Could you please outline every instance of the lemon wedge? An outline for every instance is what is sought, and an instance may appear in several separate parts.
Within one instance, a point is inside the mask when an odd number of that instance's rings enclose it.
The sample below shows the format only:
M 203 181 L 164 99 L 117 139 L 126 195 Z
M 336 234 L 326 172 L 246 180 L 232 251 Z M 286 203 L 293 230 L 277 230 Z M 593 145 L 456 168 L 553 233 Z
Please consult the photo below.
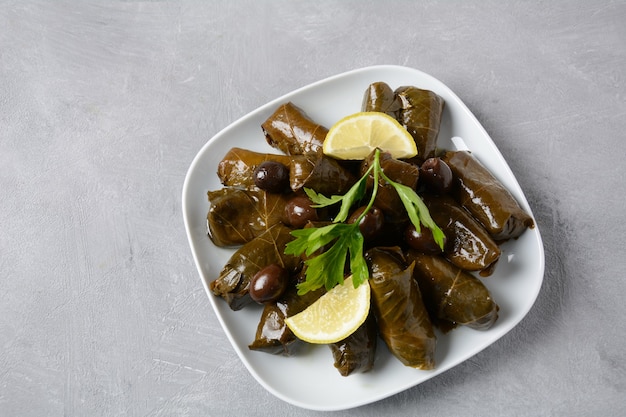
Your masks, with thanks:
M 370 307 L 370 286 L 367 280 L 354 289 L 351 276 L 343 280 L 343 284 L 337 285 L 300 313 L 285 319 L 285 323 L 298 338 L 307 342 L 315 344 L 326 344 L 333 343 L 343 340 L 359 328 L 366 321 Z
M 414 139 L 406 129 L 394 118 L 382 112 L 360 112 L 344 117 L 331 127 L 323 143 L 323 153 L 336 159 L 349 160 L 363 160 L 376 148 L 389 153 L 395 158 L 409 158 L 417 155 L 417 148 Z

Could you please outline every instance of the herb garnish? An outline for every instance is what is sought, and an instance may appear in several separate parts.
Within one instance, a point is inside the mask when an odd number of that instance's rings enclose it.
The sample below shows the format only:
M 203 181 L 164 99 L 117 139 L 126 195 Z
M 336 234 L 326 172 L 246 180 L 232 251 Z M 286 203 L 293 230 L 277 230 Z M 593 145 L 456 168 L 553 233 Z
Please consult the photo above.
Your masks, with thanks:
M 430 229 L 437 245 L 443 250 L 444 234 L 432 219 L 426 206 L 413 189 L 407 186 L 393 181 L 385 175 L 380 165 L 380 150 L 376 149 L 373 163 L 361 178 L 342 196 L 335 195 L 327 197 L 305 187 L 306 194 L 316 204 L 312 207 L 319 208 L 341 203 L 340 209 L 332 224 L 320 227 L 314 227 L 295 230 L 290 233 L 297 238 L 286 245 L 285 254 L 299 256 L 304 254 L 309 258 L 304 262 L 307 267 L 305 281 L 298 285 L 298 293 L 302 294 L 323 287 L 329 290 L 338 284 L 343 284 L 346 259 L 349 257 L 350 270 L 355 288 L 369 278 L 369 271 L 363 255 L 363 247 L 364 239 L 359 228 L 359 223 L 372 207 L 378 191 L 379 177 L 394 187 L 400 198 L 412 223 L 418 232 L 421 228 L 420 223 Z M 364 197 L 366 190 L 367 178 L 371 172 L 374 178 L 372 192 L 368 205 L 354 223 L 345 223 L 352 205 Z M 314 252 L 334 241 L 333 245 L 320 255 L 310 257 Z

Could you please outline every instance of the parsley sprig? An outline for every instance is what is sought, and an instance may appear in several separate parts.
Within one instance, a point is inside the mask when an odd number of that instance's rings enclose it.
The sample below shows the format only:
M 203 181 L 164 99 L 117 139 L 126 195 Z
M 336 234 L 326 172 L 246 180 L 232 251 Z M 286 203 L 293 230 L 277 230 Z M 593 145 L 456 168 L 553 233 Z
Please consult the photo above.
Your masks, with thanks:
M 314 207 L 319 208 L 342 203 L 338 213 L 330 225 L 300 229 L 290 232 L 296 238 L 285 246 L 285 254 L 298 256 L 305 254 L 307 258 L 305 262 L 307 268 L 305 281 L 298 285 L 298 293 L 302 294 L 323 287 L 329 290 L 338 284 L 343 284 L 346 261 L 348 259 L 353 282 L 355 288 L 369 278 L 369 272 L 363 253 L 364 238 L 359 229 L 359 223 L 371 208 L 377 195 L 380 178 L 395 188 L 402 202 L 412 223 L 417 231 L 421 230 L 421 224 L 430 229 L 437 245 L 443 250 L 444 234 L 432 219 L 425 204 L 412 188 L 393 181 L 385 175 L 380 165 L 380 150 L 377 149 L 372 164 L 362 177 L 343 196 L 335 195 L 327 197 L 311 189 L 305 188 L 306 195 L 315 203 Z M 365 196 L 368 175 L 373 174 L 373 187 L 368 205 L 354 222 L 349 224 L 345 222 L 349 215 L 351 207 Z M 318 256 L 310 256 L 330 243 L 333 245 Z

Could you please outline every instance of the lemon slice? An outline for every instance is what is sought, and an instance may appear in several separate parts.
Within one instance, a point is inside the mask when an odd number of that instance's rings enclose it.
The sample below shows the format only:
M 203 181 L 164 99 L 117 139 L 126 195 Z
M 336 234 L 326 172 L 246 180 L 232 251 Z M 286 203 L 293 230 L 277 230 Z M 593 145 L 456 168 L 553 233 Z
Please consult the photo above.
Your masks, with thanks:
M 367 280 L 354 289 L 351 276 L 344 280 L 343 284 L 337 285 L 300 313 L 285 319 L 285 323 L 298 338 L 307 342 L 317 344 L 324 344 L 333 343 L 343 340 L 359 328 L 365 321 L 368 315 L 370 306 L 370 286 Z
M 323 153 L 336 159 L 349 160 L 363 160 L 376 148 L 389 152 L 393 158 L 409 158 L 417 155 L 417 148 L 414 140 L 408 131 L 394 118 L 382 112 L 360 112 L 347 116 L 340 120 L 331 127 L 323 143 Z

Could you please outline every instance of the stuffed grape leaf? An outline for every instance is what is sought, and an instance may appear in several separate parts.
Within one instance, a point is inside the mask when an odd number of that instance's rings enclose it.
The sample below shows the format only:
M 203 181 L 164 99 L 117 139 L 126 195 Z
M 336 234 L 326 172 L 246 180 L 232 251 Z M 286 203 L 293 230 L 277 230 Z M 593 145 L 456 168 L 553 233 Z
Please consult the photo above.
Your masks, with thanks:
M 448 151 L 442 158 L 450 167 L 455 177 L 455 181 L 452 192 L 456 200 L 471 213 L 473 217 L 483 225 L 495 241 L 505 241 L 519 236 L 529 227 L 534 227 L 534 220 L 520 206 L 512 195 L 497 178 L 468 151 Z
M 375 317 L 371 312 L 365 322 L 353 333 L 343 340 L 329 345 L 334 359 L 334 366 L 342 376 L 348 376 L 354 373 L 361 373 L 366 372 L 372 369 L 374 365 L 378 333 Z
M 208 230 L 209 235 L 214 244 L 220 247 L 241 245 L 250 241 L 283 220 L 285 207 L 288 200 L 287 195 L 268 193 L 259 189 L 248 190 L 229 187 L 225 187 L 219 190 L 207 192 L 210 206 L 207 216 Z
M 479 279 L 455 266 L 442 257 L 422 254 L 409 250 L 407 258 L 415 264 L 414 276 L 424 297 L 425 304 L 434 321 L 442 323 L 442 330 L 456 325 L 464 325 L 479 330 L 485 330 L 491 327 L 497 319 L 499 307 L 495 302 L 486 286 Z
M 427 311 L 424 305 L 418 284 L 413 278 L 413 265 L 406 266 L 402 254 L 398 248 L 383 248 L 377 247 L 367 251 L 365 255 L 370 271 L 370 284 L 373 306 L 378 325 L 380 335 L 392 354 L 406 366 L 426 370 L 435 368 L 435 355 L 436 337 Z
M 238 310 L 252 302 L 249 292 L 250 282 L 256 273 L 266 266 L 272 264 L 276 264 L 285 268 L 290 273 L 294 273 L 301 267 L 301 258 L 284 254 L 284 246 L 294 238 L 290 235 L 291 229 L 281 224 L 276 224 L 259 236 L 239 248 L 231 257 L 223 268 L 218 278 L 210 283 L 210 289 L 214 295 L 222 297 L 233 310 Z
M 342 195 L 357 181 L 353 174 L 334 159 L 321 155 L 292 155 L 292 156 L 262 153 L 235 147 L 230 149 L 218 165 L 218 176 L 223 185 L 227 186 L 250 189 L 256 188 L 254 181 L 254 170 L 261 163 L 265 161 L 274 161 L 282 163 L 289 168 L 290 188 L 295 192 L 305 187 L 314 189 L 318 192 L 327 195 Z
M 361 110 L 364 112 L 383 112 L 396 119 L 400 108 L 400 104 L 394 92 L 389 85 L 384 82 L 376 82 L 369 85 L 364 95 Z
M 287 356 L 293 355 L 302 341 L 296 337 L 285 323 L 285 318 L 298 314 L 309 306 L 325 293 L 324 289 L 319 289 L 315 291 L 310 291 L 303 295 L 298 295 L 296 286 L 292 285 L 277 301 L 265 305 L 258 325 L 254 341 L 249 345 L 249 349 L 274 354 L 279 354 Z
M 329 130 L 325 127 L 312 121 L 300 108 L 289 102 L 278 107 L 275 111 L 262 125 L 262 129 L 269 145 L 282 151 L 288 155 L 317 154 L 321 153 L 324 140 Z
M 465 210 L 456 203 L 452 198 L 445 196 L 427 196 L 423 198 L 429 210 L 432 218 L 443 231 L 446 237 L 446 244 L 444 250 L 445 257 L 457 267 L 470 271 L 485 271 L 500 258 L 501 251 L 496 243 L 482 226 Z
M 434 156 L 437 148 L 437 140 L 439 132 L 444 104 L 444 100 L 434 92 L 410 86 L 404 86 L 396 89 L 395 94 L 400 103 L 400 108 L 397 119 L 408 131 L 412 136 L 416 143 L 418 151 L 418 158 L 424 160 Z

